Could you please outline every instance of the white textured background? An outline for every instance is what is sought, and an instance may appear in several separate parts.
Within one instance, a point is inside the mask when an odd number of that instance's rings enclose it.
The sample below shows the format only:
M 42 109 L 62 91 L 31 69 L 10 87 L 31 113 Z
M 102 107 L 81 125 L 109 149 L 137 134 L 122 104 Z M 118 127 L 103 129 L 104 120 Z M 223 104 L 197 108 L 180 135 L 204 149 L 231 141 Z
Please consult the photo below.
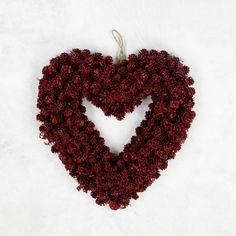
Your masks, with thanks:
M 162 235 L 201 236 L 236 236 L 236 91 L 236 0 L 99 0 L 36 0 L 0 0 L 0 236 L 30 235 L 49 236 L 71 235 L 88 236 L 147 236 Z M 117 47 L 111 35 L 111 28 L 117 28 L 125 37 L 128 54 L 142 48 L 164 49 L 180 57 L 191 69 L 191 74 L 194 78 L 197 92 L 195 99 L 197 116 L 190 130 L 188 138 L 175 160 L 169 161 L 169 167 L 155 183 L 125 210 L 112 211 L 107 207 L 97 206 L 89 195 L 77 192 L 75 182 L 66 172 L 56 155 L 51 154 L 50 149 L 39 139 L 38 122 L 34 119 L 37 113 L 36 104 L 38 80 L 41 76 L 41 68 L 54 56 L 75 47 L 91 49 L 115 56 Z M 137 115 L 142 115 L 145 105 L 121 124 L 113 118 L 107 121 L 97 109 L 89 108 L 89 114 L 95 115 L 99 128 L 104 135 L 108 144 L 115 150 L 120 150 L 140 121 Z M 121 130 L 126 131 L 122 136 Z

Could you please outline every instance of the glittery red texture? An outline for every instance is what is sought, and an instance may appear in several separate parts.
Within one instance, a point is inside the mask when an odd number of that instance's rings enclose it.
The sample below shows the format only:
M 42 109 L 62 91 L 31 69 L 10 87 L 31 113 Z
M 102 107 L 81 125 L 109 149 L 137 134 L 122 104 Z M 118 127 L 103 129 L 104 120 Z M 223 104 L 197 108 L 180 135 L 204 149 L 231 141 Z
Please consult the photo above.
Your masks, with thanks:
M 194 104 L 193 97 L 195 91 L 191 86 L 194 80 L 188 76 L 189 68 L 181 63 L 180 59 L 169 54 L 165 51 L 148 50 L 142 49 L 137 55 L 132 54 L 121 63 L 114 64 L 111 56 L 104 57 L 101 53 L 92 53 L 88 50 L 73 49 L 70 54 L 64 53 L 50 60 L 50 64 L 43 68 L 43 77 L 39 82 L 38 102 L 37 107 L 41 110 L 36 119 L 41 121 L 40 132 L 41 137 L 48 140 L 48 143 L 52 145 L 51 150 L 59 154 L 60 159 L 70 173 L 78 182 L 78 190 L 89 191 L 99 205 L 109 204 L 110 208 L 114 210 L 126 207 L 132 198 L 137 200 L 138 192 L 142 192 L 160 176 L 159 171 L 167 168 L 168 160 L 174 158 L 181 145 L 187 137 L 187 132 L 195 115 L 192 109 Z M 109 148 L 104 144 L 104 140 L 94 126 L 93 122 L 89 121 L 85 114 L 86 109 L 82 104 L 82 99 L 86 97 L 94 105 L 101 108 L 106 115 L 114 115 L 117 119 L 122 120 L 127 112 L 132 112 L 147 96 L 151 96 L 152 101 L 144 119 L 136 130 L 136 135 L 132 137 L 130 143 L 126 144 L 123 151 L 118 154 L 111 153 Z

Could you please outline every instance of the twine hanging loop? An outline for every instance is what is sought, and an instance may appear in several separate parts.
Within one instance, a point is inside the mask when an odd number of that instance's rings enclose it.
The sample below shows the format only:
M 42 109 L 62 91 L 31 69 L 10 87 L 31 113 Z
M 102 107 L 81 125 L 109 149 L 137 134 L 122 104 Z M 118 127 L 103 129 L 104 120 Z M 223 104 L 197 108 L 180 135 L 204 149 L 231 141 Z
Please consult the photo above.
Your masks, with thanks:
M 125 58 L 125 45 L 122 35 L 115 29 L 113 29 L 112 32 L 113 37 L 117 43 L 117 44 L 119 48 L 118 54 L 117 58 L 119 63 L 121 63 L 124 59 L 125 61 L 126 56 Z

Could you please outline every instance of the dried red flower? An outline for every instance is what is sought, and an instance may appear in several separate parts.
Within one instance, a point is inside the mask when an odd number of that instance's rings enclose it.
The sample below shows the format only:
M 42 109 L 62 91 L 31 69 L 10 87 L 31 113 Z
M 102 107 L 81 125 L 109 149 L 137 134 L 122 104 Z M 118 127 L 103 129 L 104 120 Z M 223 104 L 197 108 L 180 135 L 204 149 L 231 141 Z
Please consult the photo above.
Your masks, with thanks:
M 52 152 L 57 152 L 61 161 L 69 172 L 79 183 L 78 190 L 90 191 L 97 204 L 102 205 L 108 203 L 111 209 L 115 210 L 126 207 L 129 203 L 131 198 L 138 199 L 138 192 L 142 192 L 159 177 L 159 170 L 167 169 L 167 161 L 173 158 L 187 136 L 187 131 L 195 115 L 192 110 L 194 90 L 191 86 L 194 80 L 188 76 L 189 68 L 181 63 L 179 59 L 163 51 L 150 50 L 142 49 L 137 55 L 133 54 L 129 55 L 128 59 L 118 64 L 113 64 L 112 56 L 103 57 L 101 53 L 92 53 L 88 50 L 73 49 L 71 53 L 64 53 L 50 60 L 50 64 L 42 69 L 43 77 L 39 82 L 39 89 L 37 107 L 41 110 L 36 119 L 42 122 L 40 129 L 40 137 L 47 139 L 52 146 Z M 147 96 L 151 96 L 152 102 L 149 106 L 150 110 L 146 112 L 146 118 L 136 130 L 136 135 L 131 138 L 131 142 L 125 145 L 124 150 L 118 154 L 111 153 L 109 148 L 104 144 L 104 140 L 95 128 L 93 123 L 87 119 L 82 101 L 84 97 L 103 110 L 106 115 L 113 115 L 118 119 L 122 120 L 127 112 L 132 112 L 135 106 L 139 105 Z

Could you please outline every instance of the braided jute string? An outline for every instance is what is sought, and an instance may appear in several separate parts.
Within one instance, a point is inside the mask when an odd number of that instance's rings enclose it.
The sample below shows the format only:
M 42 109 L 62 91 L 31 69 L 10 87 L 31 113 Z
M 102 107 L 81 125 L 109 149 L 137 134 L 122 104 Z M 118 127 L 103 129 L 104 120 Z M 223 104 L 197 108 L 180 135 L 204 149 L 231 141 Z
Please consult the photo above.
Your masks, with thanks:
M 125 61 L 126 56 L 125 58 L 125 44 L 121 34 L 115 29 L 113 29 L 112 32 L 112 34 L 114 38 L 117 43 L 118 47 L 119 47 L 118 56 L 117 58 L 119 63 L 121 63 L 124 59 Z

